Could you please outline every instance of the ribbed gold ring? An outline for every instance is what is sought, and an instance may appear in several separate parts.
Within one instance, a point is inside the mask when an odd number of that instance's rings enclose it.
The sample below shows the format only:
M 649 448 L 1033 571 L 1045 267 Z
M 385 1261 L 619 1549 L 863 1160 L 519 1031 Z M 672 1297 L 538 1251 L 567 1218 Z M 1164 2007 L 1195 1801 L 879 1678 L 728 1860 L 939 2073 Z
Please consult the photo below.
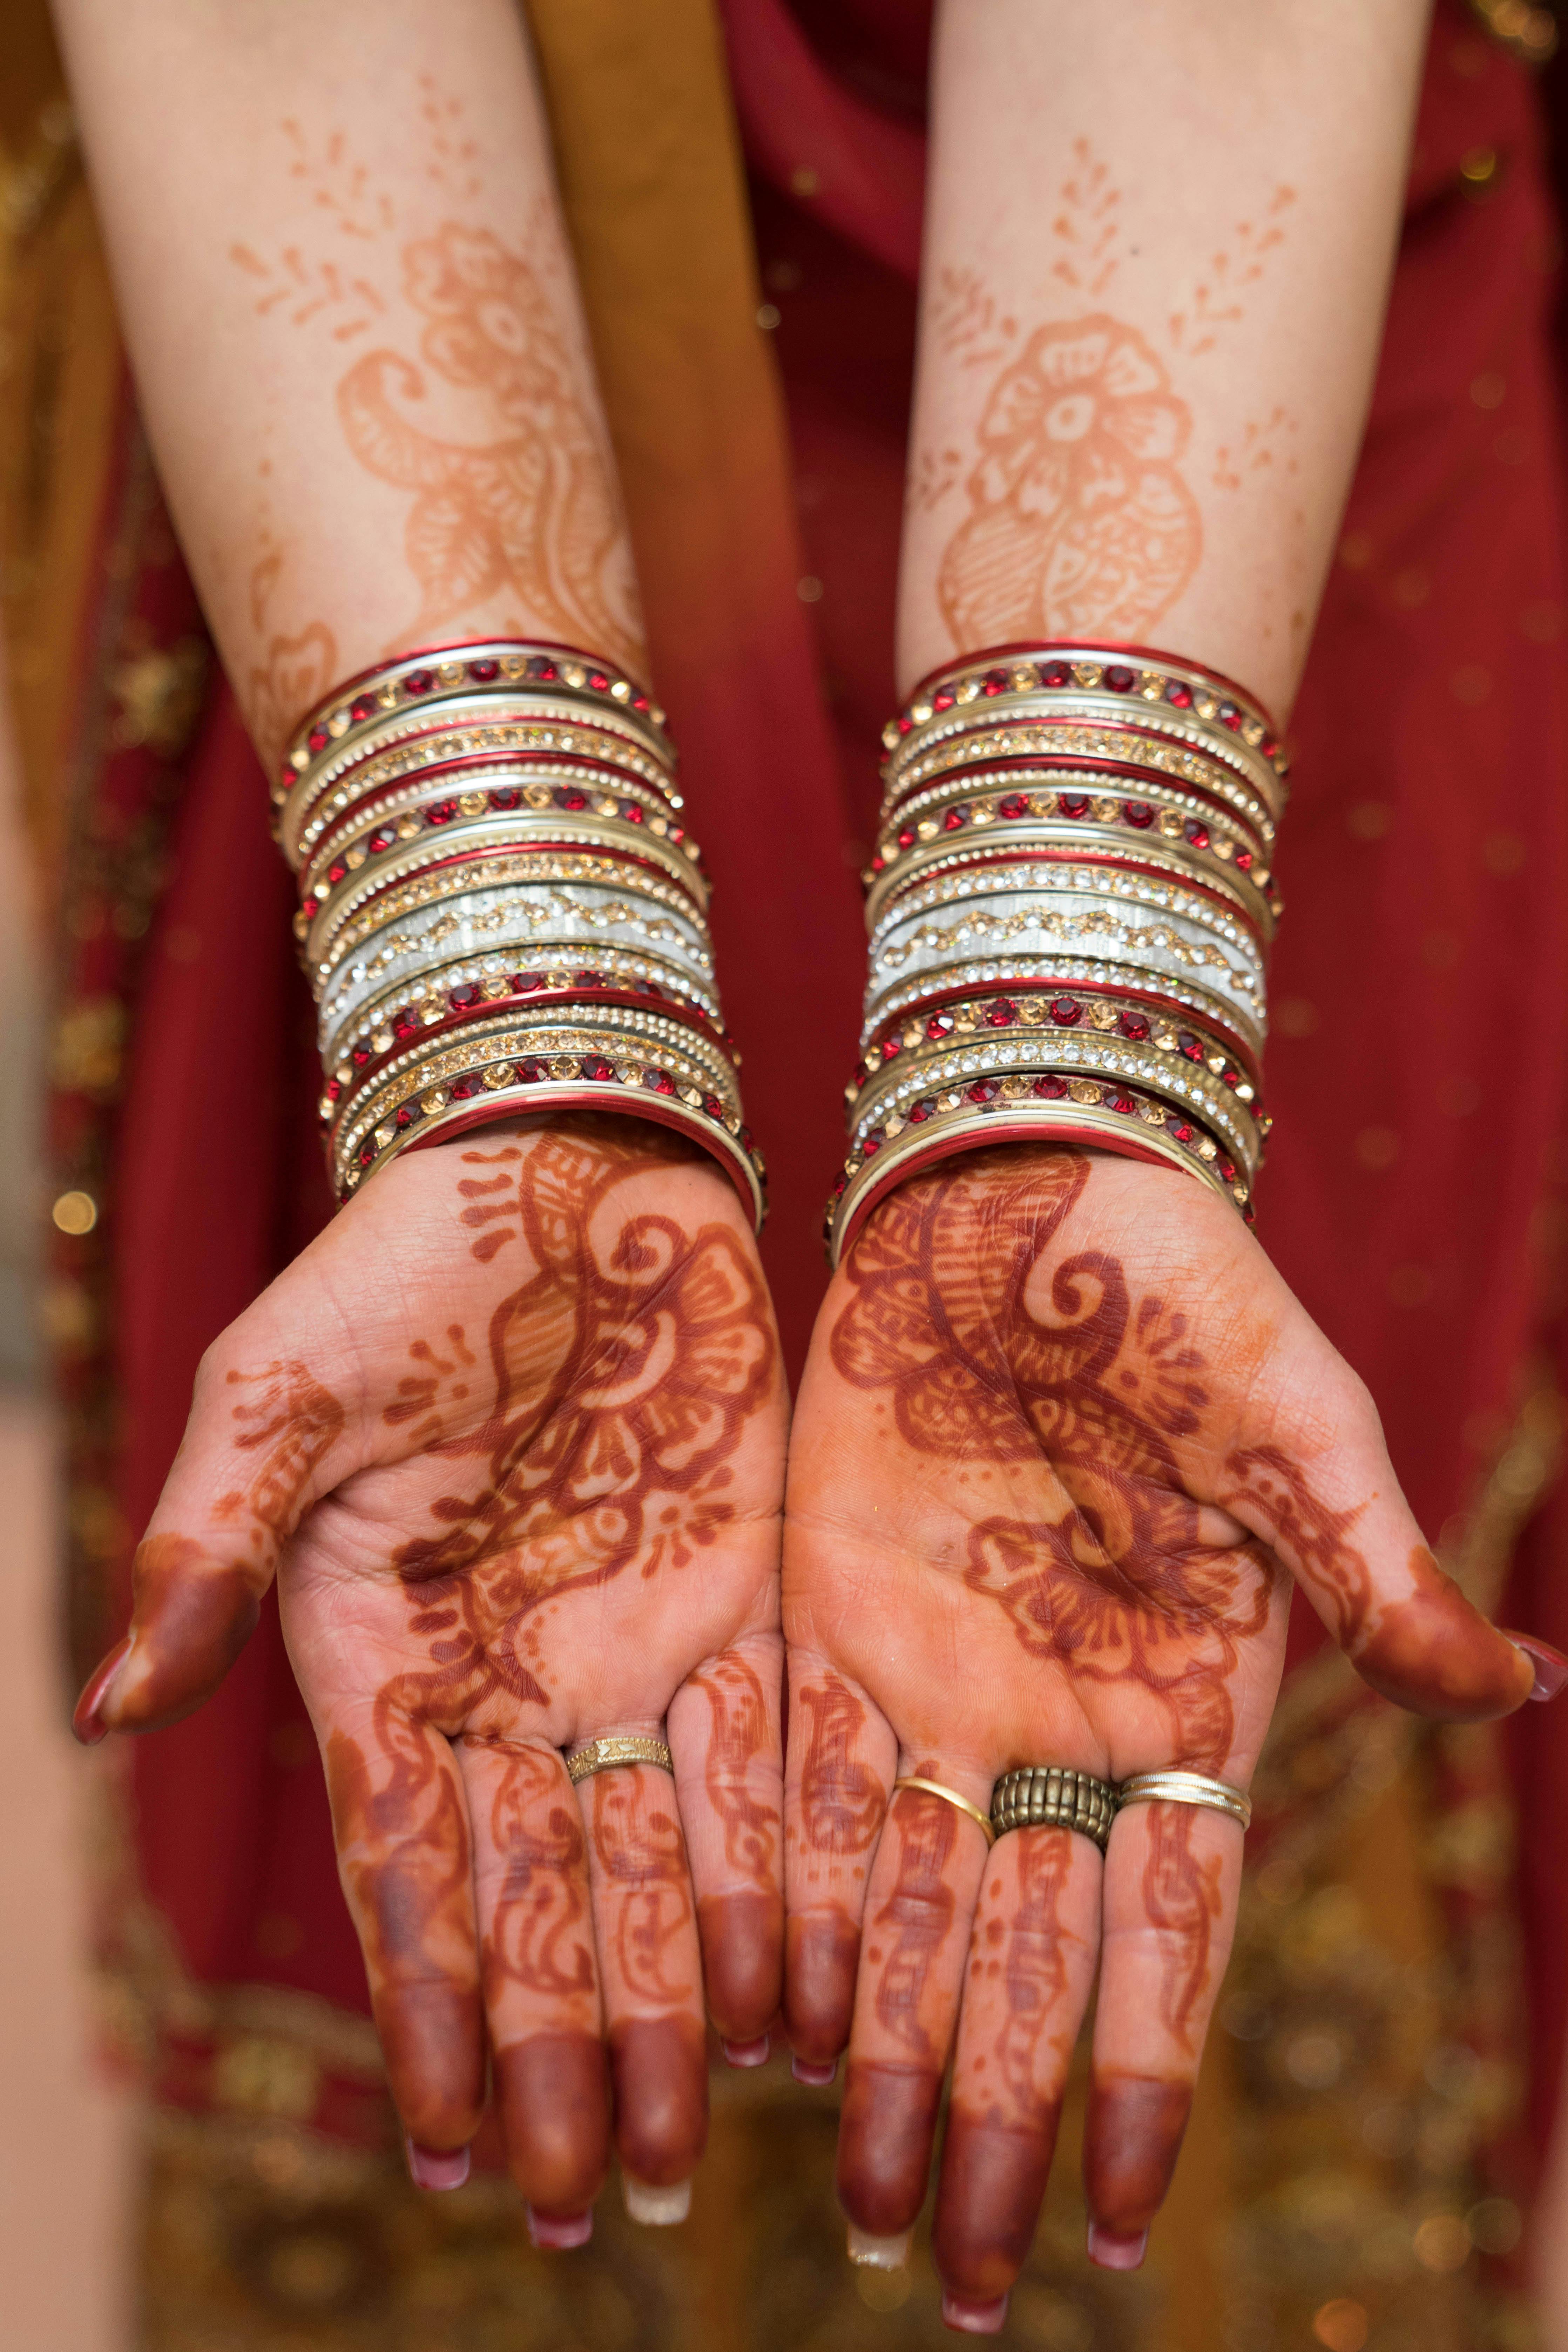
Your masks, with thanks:
M 992 1793 L 991 1818 L 997 1835 L 1024 1828 L 1051 1826 L 1079 1832 L 1104 1850 L 1117 1807 L 1117 1791 L 1111 1783 L 1075 1768 L 1031 1764 L 1012 1769 L 999 1778 Z
M 1177 1802 L 1215 1809 L 1237 1821 L 1244 1831 L 1250 1825 L 1252 1804 L 1247 1793 L 1215 1779 L 1175 1768 L 1138 1773 L 1119 1785 L 1118 1801 L 1120 1806 L 1143 1801 Z
M 598 1773 L 627 1766 L 651 1764 L 673 1775 L 673 1760 L 669 1748 L 663 1739 L 653 1736 L 609 1736 L 590 1741 L 566 1759 L 566 1769 L 574 1786 Z
M 968 1816 L 979 1826 L 985 1837 L 988 1849 L 994 1842 L 996 1832 L 985 1813 L 957 1792 L 933 1780 L 920 1776 L 909 1776 L 896 1780 L 890 1792 L 892 1797 L 907 1789 L 931 1794 L 942 1800 Z

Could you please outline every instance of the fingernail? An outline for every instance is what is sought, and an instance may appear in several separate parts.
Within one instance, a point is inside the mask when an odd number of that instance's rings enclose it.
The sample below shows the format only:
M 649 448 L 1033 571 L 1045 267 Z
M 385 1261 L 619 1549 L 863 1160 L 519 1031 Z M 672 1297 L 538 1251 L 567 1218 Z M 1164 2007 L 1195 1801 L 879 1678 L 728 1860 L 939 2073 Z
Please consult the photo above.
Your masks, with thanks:
M 1119 2271 L 1133 2271 L 1142 2264 L 1147 2245 L 1148 2234 L 1147 2229 L 1135 2237 L 1116 2236 L 1091 2220 L 1088 2231 L 1088 2252 L 1089 2259 L 1100 2267 Z
M 427 2190 L 437 2191 L 455 2189 L 466 2182 L 469 2174 L 469 2149 L 466 2147 L 454 2151 L 437 2150 L 417 2145 L 405 2136 L 405 2148 L 410 2174 L 416 2186 Z
M 691 2183 L 689 2179 L 668 2188 L 640 2182 L 628 2174 L 622 2173 L 623 2198 L 626 2212 L 633 2221 L 647 2226 L 672 2226 L 688 2219 L 691 2199 Z
M 944 2325 L 956 2331 L 978 2334 L 994 2334 L 1000 2331 L 1007 2315 L 1008 2297 L 1005 2295 L 994 2301 L 981 2304 L 966 2302 L 944 2292 L 942 2306 L 942 2315 Z
M 795 2055 L 792 2059 L 792 2074 L 796 2080 L 808 2086 L 824 2087 L 833 2084 L 837 2074 L 837 2061 L 823 2063 L 810 2062 Z
M 132 1647 L 133 1636 L 128 1632 L 102 1660 L 83 1688 L 73 1714 L 71 1727 L 77 1741 L 86 1746 L 98 1745 L 107 1735 L 110 1727 L 103 1715 L 113 1686 Z
M 889 2271 L 906 2267 L 912 2232 L 908 2231 L 890 2237 L 875 2236 L 850 2223 L 847 2230 L 847 2252 L 849 2260 L 858 2265 Z
M 723 2041 L 721 2045 L 725 2058 L 731 2067 L 751 2068 L 765 2064 L 770 2054 L 770 2037 L 765 2034 L 748 2042 Z
M 593 2231 L 593 2215 L 591 2211 L 564 2216 L 539 2213 L 530 2206 L 525 2206 L 526 2225 L 531 2242 L 540 2250 L 567 2250 L 585 2244 L 591 2238 Z
M 1505 1637 L 1531 1659 L 1534 1678 L 1530 1698 L 1536 1702 L 1545 1702 L 1556 1696 L 1568 1682 L 1568 1656 L 1536 1637 L 1500 1628 L 1505 1633 Z

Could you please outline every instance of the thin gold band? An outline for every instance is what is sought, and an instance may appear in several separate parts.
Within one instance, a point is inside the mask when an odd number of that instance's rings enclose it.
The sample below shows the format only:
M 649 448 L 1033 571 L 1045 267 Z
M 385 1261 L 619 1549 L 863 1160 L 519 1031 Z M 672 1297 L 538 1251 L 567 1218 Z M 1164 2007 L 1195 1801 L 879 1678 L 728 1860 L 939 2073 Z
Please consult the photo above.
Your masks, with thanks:
M 978 1825 L 985 1838 L 988 1848 L 994 1843 L 996 1832 L 990 1820 L 983 1811 L 955 1791 L 933 1780 L 919 1776 L 909 1776 L 896 1780 L 890 1793 L 894 1798 L 903 1790 L 913 1790 L 935 1796 L 965 1814 Z

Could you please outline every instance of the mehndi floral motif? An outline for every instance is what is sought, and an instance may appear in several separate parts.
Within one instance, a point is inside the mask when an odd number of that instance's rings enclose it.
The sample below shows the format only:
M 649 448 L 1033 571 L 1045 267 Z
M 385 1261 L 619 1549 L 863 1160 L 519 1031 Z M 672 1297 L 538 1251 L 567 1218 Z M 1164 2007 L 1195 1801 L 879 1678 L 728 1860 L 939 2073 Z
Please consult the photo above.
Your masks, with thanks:
M 936 590 L 945 623 L 957 646 L 1097 635 L 1119 640 L 1138 639 L 1168 609 L 1192 576 L 1203 550 L 1199 510 L 1177 466 L 1190 436 L 1190 412 L 1172 392 L 1165 369 L 1138 331 L 1101 313 L 1041 328 L 997 379 L 980 425 L 980 457 L 965 486 L 971 511 L 946 548 Z

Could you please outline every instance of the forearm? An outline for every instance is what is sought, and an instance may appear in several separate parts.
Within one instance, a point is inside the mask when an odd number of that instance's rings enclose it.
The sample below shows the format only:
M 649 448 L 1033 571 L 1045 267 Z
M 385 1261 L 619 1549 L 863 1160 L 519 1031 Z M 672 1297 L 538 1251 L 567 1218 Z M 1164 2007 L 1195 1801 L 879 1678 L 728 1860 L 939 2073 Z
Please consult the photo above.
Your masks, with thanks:
M 933 79 L 934 129 L 910 500 L 900 583 L 900 680 L 989 644 L 1068 637 L 1165 646 L 1241 679 L 1282 716 L 1297 688 L 1363 423 L 1392 263 L 1427 10 L 1416 0 L 1385 0 L 1375 8 L 1297 0 L 1241 18 L 1214 0 L 1142 0 L 1131 10 L 1063 14 L 1012 0 L 946 0 L 938 16 Z
M 336 681 L 396 649 L 500 633 L 568 640 L 639 669 L 643 655 L 631 566 L 574 280 L 554 195 L 546 131 L 517 12 L 504 0 L 346 0 L 326 12 L 219 4 L 195 13 L 163 0 L 129 13 L 99 0 L 58 0 L 58 11 L 142 403 L 176 523 L 216 637 L 264 760 L 275 758 L 288 727 Z

